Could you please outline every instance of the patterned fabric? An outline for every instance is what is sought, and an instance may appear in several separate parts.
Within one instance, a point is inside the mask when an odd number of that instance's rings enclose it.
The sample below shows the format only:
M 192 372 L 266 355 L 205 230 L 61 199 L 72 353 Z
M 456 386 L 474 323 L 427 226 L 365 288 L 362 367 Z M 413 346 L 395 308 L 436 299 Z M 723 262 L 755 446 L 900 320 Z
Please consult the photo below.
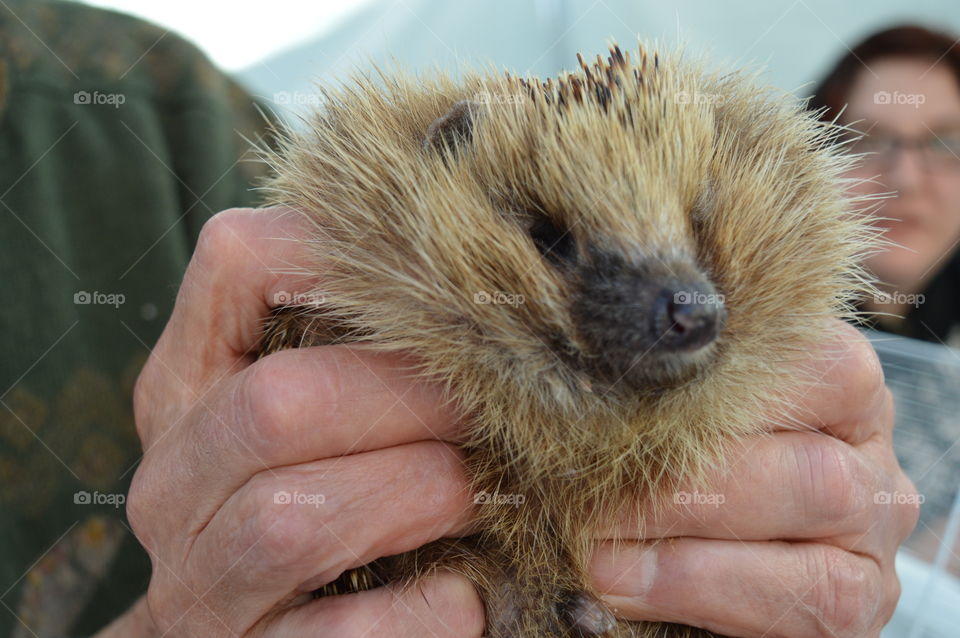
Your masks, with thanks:
M 895 337 L 875 332 L 871 337 L 882 362 L 886 383 L 893 393 L 896 405 L 897 419 L 893 437 L 895 450 L 903 469 L 913 481 L 922 499 L 919 525 L 904 546 L 921 558 L 932 563 L 944 543 L 954 546 L 953 552 L 947 556 L 946 568 L 960 577 L 960 539 L 948 540 L 945 534 L 948 519 L 960 487 L 960 392 L 960 351 L 916 340 Z
M 256 140 L 264 135 L 267 123 L 243 88 L 214 68 L 197 49 L 172 33 L 124 15 L 69 2 L 1 0 L 0 11 L 0 272 L 3 276 L 0 338 L 0 637 L 90 635 L 125 610 L 147 588 L 150 561 L 128 529 L 122 502 L 140 454 L 132 416 L 131 396 L 134 380 L 170 313 L 180 279 L 203 221 L 218 210 L 257 203 L 251 188 L 263 167 L 252 160 L 245 138 Z

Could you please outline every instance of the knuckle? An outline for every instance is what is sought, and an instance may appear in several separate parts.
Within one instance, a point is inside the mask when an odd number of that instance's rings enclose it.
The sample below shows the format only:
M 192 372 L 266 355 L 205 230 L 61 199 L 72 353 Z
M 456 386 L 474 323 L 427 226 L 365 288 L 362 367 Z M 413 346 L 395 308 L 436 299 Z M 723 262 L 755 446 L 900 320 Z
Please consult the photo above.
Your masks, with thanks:
M 158 435 L 164 420 L 162 414 L 170 412 L 177 404 L 172 398 L 176 396 L 170 392 L 168 372 L 160 358 L 159 347 L 152 350 L 135 382 L 132 398 L 135 428 L 145 451 Z
M 199 234 L 195 251 L 194 259 L 205 265 L 213 265 L 218 263 L 226 256 L 233 254 L 243 242 L 255 213 L 254 209 L 235 208 L 219 212 L 205 222 Z
M 886 581 L 887 585 L 884 592 L 884 596 L 879 609 L 878 625 L 884 626 L 890 621 L 894 613 L 901 594 L 901 584 L 895 570 L 891 569 L 888 577 Z
M 435 621 L 441 630 L 448 626 L 459 628 L 462 636 L 484 636 L 485 616 L 484 606 L 475 585 L 463 575 L 451 570 L 440 568 L 427 580 L 423 582 L 419 592 L 427 608 L 442 610 L 442 615 Z
M 865 337 L 854 330 L 851 337 L 847 342 L 848 349 L 846 353 L 842 376 L 845 394 L 849 397 L 852 404 L 865 404 L 874 405 L 883 398 L 886 387 L 884 373 L 878 356 L 872 345 Z
M 921 502 L 922 500 L 913 481 L 900 469 L 898 469 L 900 477 L 898 490 L 902 494 L 913 494 L 918 496 L 914 503 L 906 502 L 902 502 L 897 509 L 897 513 L 901 523 L 898 541 L 902 541 L 909 537 L 919 523 Z
M 871 477 L 857 457 L 842 443 L 830 437 L 816 435 L 807 437 L 806 442 L 796 449 L 799 478 L 798 484 L 802 493 L 800 501 L 804 503 L 805 512 L 827 522 L 848 521 L 862 521 L 870 514 L 872 500 Z
M 457 448 L 445 442 L 435 440 L 420 442 L 415 448 L 417 456 L 415 463 L 410 463 L 410 473 L 408 483 L 422 486 L 417 506 L 422 507 L 428 512 L 448 511 L 459 506 L 462 497 L 461 489 L 469 484 L 464 458 Z M 398 468 L 397 474 L 403 472 L 404 468 Z
M 884 384 L 882 388 L 881 409 L 880 417 L 887 432 L 891 432 L 895 426 L 896 420 L 896 414 L 895 399 L 893 393 L 889 387 Z
M 307 510 L 315 509 L 287 502 L 277 503 L 277 494 L 289 494 L 292 490 L 278 487 L 275 483 L 265 480 L 253 489 L 252 495 L 255 511 L 248 519 L 247 533 L 242 535 L 240 551 L 246 552 L 255 548 L 260 564 L 269 566 L 270 570 L 291 571 L 302 569 L 305 559 L 315 554 L 318 547 L 322 547 L 327 541 L 325 530 L 327 526 L 322 519 Z
M 243 397 L 239 404 L 244 406 L 246 414 L 243 421 L 251 425 L 253 431 L 248 433 L 252 435 L 250 443 L 271 442 L 282 436 L 283 429 L 281 424 L 285 422 L 289 407 L 285 399 L 284 393 L 287 371 L 280 357 L 266 357 L 256 362 L 244 371 L 244 378 L 239 387 Z
M 164 587 L 159 584 L 159 579 L 154 575 L 149 583 L 146 594 L 146 602 L 150 613 L 151 619 L 155 625 L 157 630 L 165 634 L 171 630 L 173 626 L 172 611 L 172 606 L 168 603 L 169 597 Z
M 177 605 L 173 599 L 173 592 L 170 586 L 168 574 L 163 566 L 157 566 L 154 570 L 146 594 L 146 599 L 152 620 L 156 624 L 158 631 L 167 632 L 171 630 L 175 622 Z
M 242 407 L 243 414 L 238 415 L 234 422 L 242 428 L 244 443 L 258 456 L 268 463 L 277 460 L 276 456 L 284 447 L 289 445 L 289 430 L 295 398 L 288 398 L 286 380 L 286 371 L 277 361 L 264 358 L 248 368 L 239 389 L 242 395 L 236 403 Z
M 185 583 L 172 573 L 164 563 L 156 560 L 146 594 L 146 601 L 152 623 L 157 635 L 172 636 L 198 635 L 194 632 L 200 629 L 195 622 L 195 615 L 190 612 L 198 607 L 196 594 L 191 594 Z M 211 635 L 206 632 L 202 635 Z
M 153 549 L 155 541 L 153 526 L 154 516 L 158 509 L 158 501 L 153 489 L 149 487 L 149 479 L 145 460 L 134 474 L 128 493 L 126 504 L 126 514 L 132 530 L 138 539 L 145 548 Z
M 882 594 L 875 571 L 870 569 L 875 563 L 848 553 L 838 548 L 825 547 L 820 551 L 813 551 L 808 566 L 808 576 L 814 584 L 809 593 L 819 636 L 863 636 L 873 624 L 880 608 Z
M 288 447 L 292 423 L 296 423 L 301 418 L 320 423 L 330 423 L 336 421 L 341 390 L 338 367 L 324 364 L 304 368 L 304 355 L 295 351 L 282 351 L 263 358 L 253 364 L 244 371 L 244 378 L 238 389 L 243 394 L 235 403 L 242 406 L 246 413 L 239 419 L 251 429 L 246 434 L 247 443 L 260 454 L 266 457 L 274 457 Z M 308 401 L 310 409 L 308 414 L 302 414 Z

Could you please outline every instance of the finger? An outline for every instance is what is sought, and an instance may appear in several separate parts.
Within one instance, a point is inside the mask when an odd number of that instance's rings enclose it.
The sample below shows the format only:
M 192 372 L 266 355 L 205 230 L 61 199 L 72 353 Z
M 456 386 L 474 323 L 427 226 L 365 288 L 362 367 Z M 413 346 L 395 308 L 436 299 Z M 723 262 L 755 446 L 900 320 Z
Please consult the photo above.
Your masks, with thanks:
M 212 607 L 224 610 L 225 617 L 254 621 L 277 604 L 277 592 L 305 591 L 333 581 L 344 571 L 379 558 L 411 550 L 437 539 L 462 535 L 470 529 L 474 506 L 461 453 L 451 446 L 437 442 L 421 442 L 296 466 L 258 475 L 220 509 L 190 548 L 189 570 L 183 577 L 196 591 L 209 591 L 205 599 Z
M 627 508 L 623 517 L 613 529 L 601 531 L 606 538 L 648 539 L 684 536 L 751 541 L 773 539 L 816 539 L 849 534 L 864 546 L 871 540 L 863 537 L 875 520 L 874 496 L 881 488 L 881 477 L 857 449 L 841 441 L 818 433 L 779 432 L 768 437 L 756 437 L 730 448 L 727 466 L 703 482 L 707 487 L 688 486 L 663 495 L 656 505 L 638 503 L 635 509 Z
M 596 553 L 591 568 L 594 585 L 615 614 L 624 619 L 671 622 L 696 626 L 724 635 L 748 637 L 805 637 L 862 638 L 885 622 L 898 594 L 895 579 L 885 580 L 875 562 L 829 545 L 806 543 L 745 543 L 687 538 L 653 544 L 622 544 L 616 551 L 611 543 L 603 544 Z
M 204 225 L 180 289 L 171 318 L 154 351 L 158 364 L 153 372 L 167 381 L 170 389 L 179 391 L 184 404 L 195 400 L 208 386 L 249 361 L 259 341 L 263 320 L 268 314 L 276 294 L 281 291 L 307 292 L 314 281 L 295 269 L 298 264 L 309 263 L 306 245 L 298 239 L 308 238 L 307 226 L 297 212 L 289 208 L 278 207 L 262 209 L 234 209 L 218 213 Z
M 359 638 L 371 636 L 390 638 L 481 638 L 484 628 L 484 609 L 480 598 L 471 583 L 465 577 L 449 572 L 441 572 L 405 589 L 379 588 L 353 595 L 324 598 L 287 612 L 263 631 L 263 638 L 301 637 L 321 634 L 343 638 Z
M 888 536 L 889 545 L 886 555 L 892 557 L 898 546 L 911 534 L 919 519 L 919 509 L 923 499 L 914 484 L 899 465 L 893 443 L 892 432 L 896 419 L 892 393 L 886 388 L 881 414 L 877 417 L 884 435 L 875 437 L 858 445 L 857 449 L 867 461 L 867 466 L 877 473 L 881 487 L 874 495 L 875 518 L 879 521 L 889 523 Z M 881 525 L 885 530 L 888 525 Z
M 797 391 L 785 399 L 791 406 L 773 417 L 774 429 L 817 429 L 855 445 L 878 435 L 890 434 L 892 420 L 875 418 L 883 411 L 886 398 L 883 371 L 875 351 L 866 338 L 855 328 L 845 322 L 832 320 L 824 333 L 825 338 L 811 355 L 811 359 L 798 373 L 804 379 Z
M 267 469 L 429 439 L 453 439 L 457 420 L 451 405 L 442 403 L 439 386 L 409 379 L 408 362 L 398 355 L 345 346 L 327 346 L 275 352 L 233 376 L 228 384 L 196 406 L 174 434 L 157 440 L 137 472 L 130 501 L 146 513 L 161 511 L 184 529 L 200 529 L 227 499 L 253 475 Z

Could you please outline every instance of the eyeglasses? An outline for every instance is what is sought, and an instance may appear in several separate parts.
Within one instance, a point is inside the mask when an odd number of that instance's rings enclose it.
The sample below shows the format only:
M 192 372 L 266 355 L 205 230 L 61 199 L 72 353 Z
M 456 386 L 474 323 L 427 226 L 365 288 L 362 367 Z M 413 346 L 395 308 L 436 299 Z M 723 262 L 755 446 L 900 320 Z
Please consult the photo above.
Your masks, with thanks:
M 881 132 L 864 134 L 861 138 L 851 143 L 848 147 L 850 153 L 864 153 L 864 164 L 877 165 L 881 164 L 889 166 L 897 153 L 907 149 L 916 150 L 927 170 L 943 169 L 950 170 L 960 169 L 960 130 L 953 129 L 939 132 L 932 131 L 922 138 L 909 138 Z

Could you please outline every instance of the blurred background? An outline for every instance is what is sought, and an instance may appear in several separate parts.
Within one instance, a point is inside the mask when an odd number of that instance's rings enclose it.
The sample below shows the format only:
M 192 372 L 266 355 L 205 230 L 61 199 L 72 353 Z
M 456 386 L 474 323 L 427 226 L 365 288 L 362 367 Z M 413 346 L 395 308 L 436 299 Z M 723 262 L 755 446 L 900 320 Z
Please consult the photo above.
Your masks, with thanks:
M 635 44 L 637 36 L 669 44 L 684 43 L 693 53 L 707 52 L 721 66 L 761 66 L 771 83 L 801 95 L 843 53 L 868 34 L 895 23 L 912 22 L 960 33 L 960 7 L 955 0 L 862 0 L 840 3 L 823 0 L 801 0 L 717 2 L 713 0 L 679 0 L 671 3 L 636 0 L 495 0 L 450 2 L 442 0 L 347 0 L 305 3 L 297 0 L 273 0 L 269 2 L 233 2 L 225 15 L 222 5 L 181 0 L 91 0 L 89 4 L 121 10 L 150 20 L 183 35 L 203 49 L 217 65 L 239 77 L 254 94 L 296 109 L 311 100 L 313 82 L 340 77 L 355 64 L 364 64 L 368 56 L 381 63 L 393 56 L 408 68 L 427 69 L 435 65 L 453 71 L 489 61 L 512 70 L 545 76 L 576 67 L 575 53 L 605 53 L 607 39 L 613 37 L 625 47 Z

